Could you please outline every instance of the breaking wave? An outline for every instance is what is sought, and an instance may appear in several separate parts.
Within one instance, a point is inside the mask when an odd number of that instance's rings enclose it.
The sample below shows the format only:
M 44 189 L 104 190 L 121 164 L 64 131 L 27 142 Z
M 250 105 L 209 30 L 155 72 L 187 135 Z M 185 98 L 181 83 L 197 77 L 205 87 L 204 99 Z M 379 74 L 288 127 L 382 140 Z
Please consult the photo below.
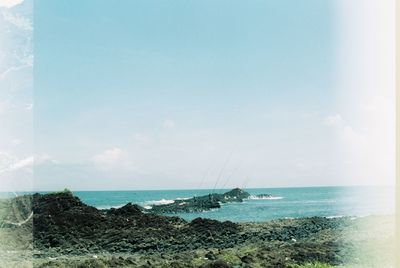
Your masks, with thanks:
M 260 197 L 252 195 L 253 196 L 251 196 L 247 199 L 254 200 L 279 200 L 284 198 L 280 196 L 270 196 Z
M 125 203 L 126 204 L 114 205 L 108 205 L 100 206 L 96 206 L 97 209 L 102 210 L 107 210 L 113 208 L 117 209 L 122 207 L 127 204 Z
M 146 201 L 145 204 L 148 205 L 160 205 L 171 204 L 175 202 L 175 200 L 162 199 L 160 200 L 156 200 Z

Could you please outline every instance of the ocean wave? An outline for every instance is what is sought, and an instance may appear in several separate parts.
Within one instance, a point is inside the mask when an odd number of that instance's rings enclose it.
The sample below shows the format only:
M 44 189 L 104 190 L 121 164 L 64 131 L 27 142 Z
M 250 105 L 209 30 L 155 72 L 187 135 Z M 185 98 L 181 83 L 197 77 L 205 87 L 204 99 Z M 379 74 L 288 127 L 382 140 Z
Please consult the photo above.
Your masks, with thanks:
M 127 204 L 120 204 L 118 205 L 108 205 L 96 206 L 97 209 L 101 210 L 105 210 L 113 208 L 117 209 L 122 207 Z
M 213 208 L 211 209 L 198 211 L 193 213 L 211 213 L 209 212 L 213 213 L 211 212 L 217 212 L 221 210 L 217 208 Z
M 146 206 L 147 205 L 162 205 L 171 204 L 175 202 L 175 200 L 162 199 L 160 200 L 152 200 L 144 202 Z
M 252 195 L 253 196 L 251 196 L 247 199 L 254 200 L 279 200 L 284 198 L 285 197 L 277 196 L 268 196 L 260 197 Z
M 333 215 L 331 216 L 327 216 L 324 218 L 331 219 L 340 218 L 347 217 L 344 215 Z
M 352 220 L 368 217 L 373 216 L 386 215 L 384 214 L 376 214 L 369 213 L 365 214 L 351 215 L 341 215 L 327 216 L 324 218 L 332 219 L 336 218 L 340 218 L 349 217 L 351 221 Z
M 384 214 L 377 214 L 369 213 L 365 213 L 363 214 L 353 215 L 351 218 L 351 220 L 353 220 L 367 217 L 379 215 L 386 215 Z
M 184 197 L 180 198 L 176 198 L 175 200 L 188 200 L 192 198 L 189 197 Z
M 295 201 L 287 201 L 293 204 L 312 204 L 316 203 L 314 204 L 320 203 L 318 204 L 333 203 L 337 203 L 337 200 L 299 200 Z

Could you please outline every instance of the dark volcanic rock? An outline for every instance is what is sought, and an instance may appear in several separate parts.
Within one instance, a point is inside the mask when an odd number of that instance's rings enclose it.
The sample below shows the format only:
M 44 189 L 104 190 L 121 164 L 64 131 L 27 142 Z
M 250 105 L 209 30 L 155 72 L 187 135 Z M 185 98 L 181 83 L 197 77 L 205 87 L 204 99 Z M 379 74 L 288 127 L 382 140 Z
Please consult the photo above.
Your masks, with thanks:
M 112 208 L 106 212 L 111 215 L 126 216 L 139 216 L 142 214 L 143 210 L 143 208 L 135 204 L 129 203 L 124 206 L 118 209 Z
M 43 195 L 37 193 L 33 195 L 33 212 L 36 214 L 46 213 L 50 215 L 56 215 L 61 213 L 73 207 L 82 207 L 87 206 L 81 202 L 78 197 L 73 196 L 72 192 L 66 191 L 62 192 Z
M 193 220 L 188 224 L 193 231 L 202 233 L 211 232 L 231 233 L 235 233 L 239 230 L 238 225 L 232 222 L 228 221 L 222 222 L 215 220 L 203 218 L 197 218 Z
M 144 213 L 142 207 L 130 203 L 118 209 L 100 210 L 82 203 L 79 199 L 68 192 L 43 195 L 37 193 L 33 197 L 33 207 L 34 211 L 33 224 L 34 246 L 38 249 L 52 248 L 62 252 L 85 253 L 88 248 L 92 251 L 131 252 L 156 251 L 163 249 L 184 250 L 192 241 L 196 241 L 196 247 L 215 246 L 216 241 L 204 239 L 212 232 L 214 239 L 224 240 L 229 235 L 238 231 L 238 225 L 231 222 L 221 222 L 203 219 L 198 219 L 189 224 L 181 218 L 163 216 L 150 213 Z
M 33 233 L 42 233 L 51 232 L 51 229 L 55 226 L 65 228 L 73 227 L 76 228 L 90 227 L 94 225 L 99 225 L 104 219 L 103 215 L 96 208 L 88 206 L 80 201 L 77 197 L 73 196 L 71 192 L 59 192 L 61 193 L 43 195 L 37 194 L 33 195 L 32 203 L 34 216 L 33 219 L 34 226 Z
M 220 208 L 220 203 L 235 202 L 241 202 L 246 199 L 251 195 L 239 188 L 234 189 L 222 194 L 213 193 L 211 194 L 192 198 L 184 200 L 174 200 L 174 202 L 170 204 L 155 205 L 147 211 L 160 214 L 165 213 L 185 213 L 207 211 L 213 209 Z
M 212 198 L 195 197 L 190 199 L 184 200 L 175 200 L 174 203 L 168 204 L 159 205 L 155 205 L 147 211 L 159 214 L 168 213 L 186 213 L 195 212 L 208 211 L 208 210 L 220 208 L 220 204 L 218 200 L 213 200 Z
M 259 194 L 255 196 L 258 198 L 269 198 L 274 197 L 270 194 Z
M 122 253 L 128 256 L 141 256 L 141 260 L 151 261 L 148 267 L 173 267 L 172 262 L 177 267 L 231 267 L 232 261 L 236 262 L 235 267 L 272 267 L 287 267 L 288 263 L 324 262 L 332 264 L 341 264 L 346 256 L 345 252 L 340 250 L 339 230 L 349 222 L 345 219 L 329 219 L 317 217 L 288 220 L 277 220 L 264 223 L 246 223 L 238 224 L 228 221 L 222 222 L 210 219 L 197 218 L 190 222 L 177 217 L 169 217 L 146 212 L 140 206 L 130 203 L 118 209 L 100 210 L 83 203 L 69 192 L 42 195 L 38 194 L 33 195 L 33 244 L 37 257 L 57 256 L 62 255 L 74 256 L 110 254 L 112 257 Z M 247 195 L 239 189 L 220 195 L 210 195 L 219 200 L 232 198 L 239 201 Z M 136 261 L 131 259 L 104 259 L 104 267 L 120 267 Z M 183 265 L 195 259 L 200 262 L 196 265 Z M 90 263 L 85 263 L 83 267 L 96 266 L 93 258 Z M 164 257 L 169 258 L 169 264 L 165 264 Z M 154 259 L 147 256 L 162 255 Z
M 227 202 L 232 202 L 232 200 L 239 200 L 240 202 L 244 199 L 248 198 L 251 195 L 247 192 L 246 192 L 239 188 L 236 188 L 223 194 L 222 195 L 223 199 L 229 201 Z

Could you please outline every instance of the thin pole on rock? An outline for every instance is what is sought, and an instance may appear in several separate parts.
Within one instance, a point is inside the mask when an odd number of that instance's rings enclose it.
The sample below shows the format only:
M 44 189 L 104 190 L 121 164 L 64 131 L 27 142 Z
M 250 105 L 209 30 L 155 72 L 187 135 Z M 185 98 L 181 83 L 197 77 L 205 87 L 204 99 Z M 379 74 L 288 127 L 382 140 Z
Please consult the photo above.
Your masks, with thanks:
M 214 184 L 213 191 L 212 190 L 213 194 L 215 190 L 217 185 L 218 185 L 220 179 L 229 161 L 233 154 L 233 149 L 230 154 L 227 158 L 224 164 L 221 169 L 216 181 L 215 186 Z

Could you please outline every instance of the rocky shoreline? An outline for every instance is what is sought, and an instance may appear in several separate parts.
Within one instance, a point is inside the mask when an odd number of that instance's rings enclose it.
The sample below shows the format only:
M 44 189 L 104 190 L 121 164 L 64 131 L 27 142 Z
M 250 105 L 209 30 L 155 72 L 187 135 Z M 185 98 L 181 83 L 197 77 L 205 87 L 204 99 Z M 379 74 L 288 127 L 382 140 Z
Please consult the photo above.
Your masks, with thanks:
M 144 211 L 142 207 L 130 203 L 118 209 L 100 210 L 85 204 L 69 191 L 51 194 L 35 194 L 26 198 L 30 198 L 32 203 L 33 217 L 23 226 L 3 225 L 0 231 L 19 232 L 23 227 L 25 231 L 32 227 L 33 237 L 31 247 L 35 267 L 293 267 L 307 263 L 323 263 L 331 265 L 338 265 L 349 262 L 354 253 L 354 247 L 346 236 L 345 231 L 352 227 L 353 221 L 348 217 L 330 219 L 321 217 L 276 220 L 262 223 L 235 223 L 228 221 L 222 222 L 210 219 L 198 218 L 189 222 L 177 217 L 170 217 Z M 24 215 L 29 217 L 29 210 L 24 209 Z

